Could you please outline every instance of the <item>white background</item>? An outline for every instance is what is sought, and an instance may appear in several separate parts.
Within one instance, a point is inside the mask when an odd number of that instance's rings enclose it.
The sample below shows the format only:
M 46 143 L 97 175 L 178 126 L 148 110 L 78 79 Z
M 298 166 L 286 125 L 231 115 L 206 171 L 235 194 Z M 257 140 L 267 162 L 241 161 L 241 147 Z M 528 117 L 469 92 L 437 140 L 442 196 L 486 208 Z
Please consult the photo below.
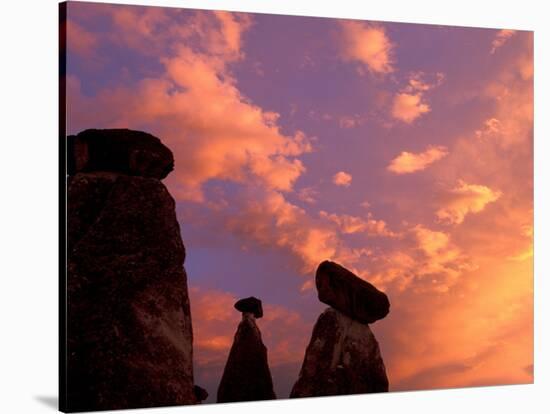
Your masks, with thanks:
M 58 10 L 56 0 L 5 0 L 0 3 L 0 103 L 0 269 L 0 413 L 54 413 L 57 402 L 58 325 L 57 300 L 58 279 L 57 160 L 57 88 L 58 84 L 57 47 Z M 535 30 L 535 282 L 535 385 L 511 386 L 314 399 L 159 409 L 149 411 L 157 413 L 277 413 L 281 410 L 332 413 L 343 410 L 369 412 L 476 413 L 481 412 L 550 413 L 549 314 L 549 215 L 550 161 L 548 119 L 550 115 L 549 96 L 550 13 L 545 9 L 546 1 L 517 0 L 513 1 L 376 0 L 366 1 L 340 0 L 322 3 L 314 0 L 218 0 L 204 1 L 135 0 L 139 4 L 160 5 L 290 14 L 488 27 Z

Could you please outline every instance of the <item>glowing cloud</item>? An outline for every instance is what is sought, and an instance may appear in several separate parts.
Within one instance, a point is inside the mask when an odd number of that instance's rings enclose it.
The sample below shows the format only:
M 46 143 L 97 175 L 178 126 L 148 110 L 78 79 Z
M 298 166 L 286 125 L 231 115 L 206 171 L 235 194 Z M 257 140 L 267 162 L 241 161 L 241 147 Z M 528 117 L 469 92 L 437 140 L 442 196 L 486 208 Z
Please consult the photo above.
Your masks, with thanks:
M 467 257 L 463 254 L 460 248 L 451 243 L 450 234 L 429 229 L 421 225 L 418 225 L 412 229 L 416 236 L 419 248 L 424 254 L 425 260 L 418 264 L 417 274 L 420 276 L 432 276 L 431 280 L 434 290 L 442 292 L 448 291 L 450 287 L 456 283 L 463 271 L 471 270 L 475 269 L 475 265 L 471 264 Z
M 366 220 L 360 217 L 343 214 L 344 215 L 330 214 L 323 210 L 318 214 L 322 217 L 336 224 L 342 233 L 346 234 L 361 233 L 365 232 L 371 235 L 391 237 L 395 237 L 395 234 L 387 229 L 387 225 L 385 221 L 381 220 L 376 220 L 372 218 L 372 214 L 368 212 Z
M 496 52 L 498 48 L 502 47 L 508 40 L 510 38 L 517 33 L 516 32 L 515 30 L 503 29 L 499 31 L 498 32 L 494 39 L 492 43 L 492 48 L 490 52 L 492 55 Z
M 342 55 L 344 60 L 359 62 L 366 66 L 369 71 L 376 73 L 388 73 L 393 71 L 393 60 L 392 56 L 393 50 L 393 45 L 382 26 L 369 24 L 353 21 L 343 21 L 340 23 L 342 38 L 342 44 L 343 48 Z
M 467 214 L 472 213 L 479 213 L 485 208 L 487 204 L 494 202 L 500 198 L 502 194 L 500 191 L 495 191 L 483 185 L 469 184 L 459 179 L 458 186 L 449 191 L 447 205 L 436 212 L 436 215 L 440 221 L 450 224 L 459 224 L 463 222 Z
M 156 78 L 145 78 L 130 87 L 102 90 L 93 98 L 82 95 L 75 79 L 68 83 L 70 130 L 72 122 L 84 127 L 94 127 L 101 123 L 110 127 L 126 127 L 149 130 L 162 138 L 173 150 L 178 161 L 175 171 L 170 177 L 177 198 L 204 202 L 202 186 L 207 180 L 218 179 L 237 182 L 260 181 L 269 188 L 281 191 L 291 191 L 295 181 L 305 170 L 302 162 L 295 157 L 312 149 L 307 137 L 298 130 L 292 135 L 282 135 L 278 125 L 278 113 L 263 110 L 241 94 L 226 64 L 243 57 L 239 50 L 242 34 L 250 25 L 250 18 L 226 13 L 198 13 L 191 24 L 186 25 L 182 30 L 160 36 L 158 44 L 149 45 L 149 49 L 156 49 L 165 72 Z M 165 22 L 165 15 L 149 8 L 142 14 L 131 8 L 113 8 L 112 18 L 124 34 L 116 41 L 127 42 L 128 47 L 138 47 L 145 42 L 152 42 L 150 34 Z M 204 32 L 210 34 L 202 37 L 200 52 L 185 46 L 185 40 Z M 171 53 L 165 50 L 167 44 L 177 52 Z
M 423 114 L 430 112 L 431 108 L 428 104 L 422 101 L 422 94 L 420 93 L 413 94 L 407 93 L 398 93 L 394 98 L 391 112 L 393 117 L 407 123 L 411 123 Z
M 351 184 L 352 178 L 351 174 L 341 171 L 336 173 L 333 177 L 332 181 L 335 185 L 340 186 L 349 187 Z
M 447 147 L 442 146 L 430 146 L 424 151 L 419 153 L 403 152 L 391 161 L 387 168 L 387 170 L 397 174 L 407 174 L 426 169 L 431 164 L 445 157 L 448 153 Z
M 298 259 L 299 270 L 304 274 L 310 273 L 323 260 L 335 257 L 341 242 L 333 230 L 327 225 L 311 217 L 301 208 L 287 201 L 282 194 L 274 191 L 264 192 L 256 189 L 254 199 L 250 199 L 245 205 L 239 207 L 239 213 L 228 216 L 225 220 L 225 227 L 231 232 L 248 240 L 252 240 L 263 246 L 287 250 Z

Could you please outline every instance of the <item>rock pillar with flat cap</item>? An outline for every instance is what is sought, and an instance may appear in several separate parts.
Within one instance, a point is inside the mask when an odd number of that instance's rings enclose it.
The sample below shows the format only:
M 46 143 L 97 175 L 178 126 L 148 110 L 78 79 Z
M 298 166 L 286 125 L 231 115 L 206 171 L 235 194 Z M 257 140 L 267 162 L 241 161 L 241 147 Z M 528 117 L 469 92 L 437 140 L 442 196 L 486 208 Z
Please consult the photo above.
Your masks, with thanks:
M 333 262 L 325 261 L 320 264 L 316 273 L 316 285 L 320 302 L 330 305 L 319 317 L 313 329 L 311 340 L 307 348 L 299 377 L 291 392 L 291 398 L 382 392 L 388 391 L 388 380 L 378 343 L 368 325 L 388 315 L 390 304 L 386 295 L 345 268 Z
M 193 388 L 193 338 L 186 272 L 184 268 L 185 252 L 176 215 L 174 200 L 161 180 L 175 167 L 172 152 L 157 138 L 145 132 L 122 129 L 88 130 L 67 138 L 68 177 L 67 182 L 67 310 L 66 341 L 67 351 L 65 392 L 67 400 L 60 403 L 68 411 L 88 411 L 136 408 L 197 403 Z
M 263 400 L 275 399 L 271 374 L 268 365 L 267 350 L 262 340 L 260 331 L 255 320 L 263 316 L 262 301 L 254 297 L 238 300 L 234 305 L 236 309 L 242 313 L 242 319 L 237 329 L 229 355 L 217 393 L 217 403 L 229 402 Z

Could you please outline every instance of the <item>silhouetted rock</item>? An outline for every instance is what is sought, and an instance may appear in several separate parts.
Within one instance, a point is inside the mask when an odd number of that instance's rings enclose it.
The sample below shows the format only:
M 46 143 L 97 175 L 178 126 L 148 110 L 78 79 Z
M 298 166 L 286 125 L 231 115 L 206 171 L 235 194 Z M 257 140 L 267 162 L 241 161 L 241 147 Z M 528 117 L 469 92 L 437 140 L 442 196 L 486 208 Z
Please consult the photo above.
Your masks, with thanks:
M 155 178 L 138 177 L 109 172 L 77 173 L 68 179 L 67 321 L 67 408 L 72 411 L 83 411 L 191 404 L 197 401 L 194 390 L 192 355 L 192 331 L 186 275 L 183 265 L 185 253 L 175 212 L 175 203 L 163 184 Z
M 217 402 L 228 402 L 262 400 L 275 399 L 271 375 L 268 364 L 267 350 L 262 341 L 260 332 L 256 324 L 254 316 L 246 311 L 238 327 L 217 393 Z
M 388 391 L 388 381 L 378 344 L 368 325 L 353 320 L 342 313 L 332 308 L 327 308 L 319 317 L 314 327 L 311 339 L 306 351 L 299 377 L 291 392 L 290 398 L 324 396 L 384 392 Z
M 157 138 L 145 132 L 122 129 L 108 129 L 104 130 L 88 129 L 75 136 L 68 136 L 67 141 L 67 169 L 69 176 L 81 172 L 110 171 L 128 175 L 148 177 L 161 179 L 167 176 L 174 168 L 174 159 L 171 151 Z
M 372 323 L 385 317 L 389 312 L 390 304 L 386 295 L 371 284 L 361 279 L 348 270 L 336 263 L 328 261 L 324 261 L 319 266 L 316 272 L 316 284 L 319 300 L 342 312 L 354 320 L 365 323 Z
M 194 390 L 194 394 L 198 402 L 199 402 L 203 401 L 207 399 L 209 394 L 208 393 L 205 389 L 197 385 L 195 385 L 193 389 Z
M 255 318 L 259 318 L 263 317 L 262 301 L 254 297 L 249 297 L 247 298 L 241 299 L 235 303 L 234 307 L 239 311 L 244 313 L 245 312 L 253 313 Z

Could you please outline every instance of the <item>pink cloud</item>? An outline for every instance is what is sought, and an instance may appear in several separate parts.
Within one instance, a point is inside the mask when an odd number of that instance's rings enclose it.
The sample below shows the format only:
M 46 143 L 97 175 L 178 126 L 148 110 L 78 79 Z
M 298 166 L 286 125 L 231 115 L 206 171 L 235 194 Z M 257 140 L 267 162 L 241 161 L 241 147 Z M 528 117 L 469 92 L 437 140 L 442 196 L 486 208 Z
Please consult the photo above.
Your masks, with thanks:
M 344 60 L 360 63 L 370 71 L 374 73 L 384 74 L 394 71 L 393 50 L 394 46 L 387 35 L 383 27 L 379 25 L 368 24 L 361 22 L 348 20 L 348 21 L 340 21 L 342 50 L 342 56 Z
M 288 136 L 281 132 L 277 123 L 280 114 L 265 110 L 249 101 L 238 89 L 235 81 L 226 64 L 242 57 L 240 50 L 242 33 L 251 25 L 250 18 L 226 13 L 203 14 L 198 12 L 193 23 L 180 28 L 171 25 L 167 32 L 155 39 L 172 45 L 173 53 L 164 52 L 165 44 L 151 46 L 159 55 L 159 61 L 166 70 L 160 77 L 143 79 L 136 85 L 101 91 L 93 98 L 82 96 L 75 80 L 69 83 L 70 121 L 85 127 L 93 127 L 99 124 L 150 130 L 159 136 L 174 150 L 177 161 L 175 171 L 170 177 L 177 198 L 204 202 L 202 186 L 207 180 L 220 179 L 242 183 L 250 181 L 261 183 L 271 189 L 282 191 L 291 191 L 295 181 L 306 170 L 301 161 L 295 157 L 312 149 L 309 139 L 300 131 Z M 142 13 L 133 8 L 114 8 L 113 18 L 124 35 L 118 40 L 137 48 L 152 41 L 151 36 L 167 18 L 162 9 L 148 8 Z M 201 52 L 185 47 L 185 40 L 206 30 Z
M 424 93 L 440 85 L 444 81 L 445 77 L 443 73 L 438 72 L 433 75 L 431 81 L 426 81 L 426 74 L 422 72 L 414 72 L 410 74 L 408 82 L 402 90 L 394 96 L 391 111 L 393 117 L 406 123 L 412 123 L 421 116 L 431 111 L 431 106 L 424 100 Z
M 366 219 L 359 217 L 345 214 L 341 215 L 334 214 L 330 214 L 325 211 L 320 211 L 320 217 L 328 220 L 336 224 L 341 232 L 345 234 L 366 233 L 370 235 L 390 237 L 394 237 L 397 235 L 388 229 L 386 222 L 382 220 L 377 220 L 373 218 L 371 213 L 368 213 Z
M 333 258 L 342 244 L 332 227 L 312 218 L 302 209 L 286 200 L 282 194 L 277 192 L 255 192 L 255 198 L 250 200 L 238 213 L 229 217 L 225 221 L 225 225 L 228 230 L 246 239 L 254 241 L 260 245 L 274 247 L 287 250 L 298 259 L 301 272 L 305 274 L 310 274 L 322 260 Z
M 516 30 L 503 29 L 499 31 L 498 31 L 493 41 L 492 42 L 492 47 L 490 53 L 493 54 L 501 47 L 513 36 L 516 34 Z
M 351 184 L 352 178 L 351 174 L 347 173 L 343 171 L 338 171 L 333 177 L 332 181 L 335 185 L 340 186 L 349 187 Z
M 391 112 L 393 117 L 406 123 L 411 123 L 423 114 L 430 112 L 431 109 L 429 105 L 422 100 L 422 94 L 420 93 L 413 94 L 407 93 L 398 93 L 394 98 Z
M 424 170 L 431 164 L 443 158 L 448 155 L 448 151 L 446 147 L 442 146 L 429 146 L 425 151 L 418 153 L 413 153 L 405 151 L 401 152 L 398 156 L 391 161 L 387 168 L 387 170 L 397 174 L 406 174 Z

